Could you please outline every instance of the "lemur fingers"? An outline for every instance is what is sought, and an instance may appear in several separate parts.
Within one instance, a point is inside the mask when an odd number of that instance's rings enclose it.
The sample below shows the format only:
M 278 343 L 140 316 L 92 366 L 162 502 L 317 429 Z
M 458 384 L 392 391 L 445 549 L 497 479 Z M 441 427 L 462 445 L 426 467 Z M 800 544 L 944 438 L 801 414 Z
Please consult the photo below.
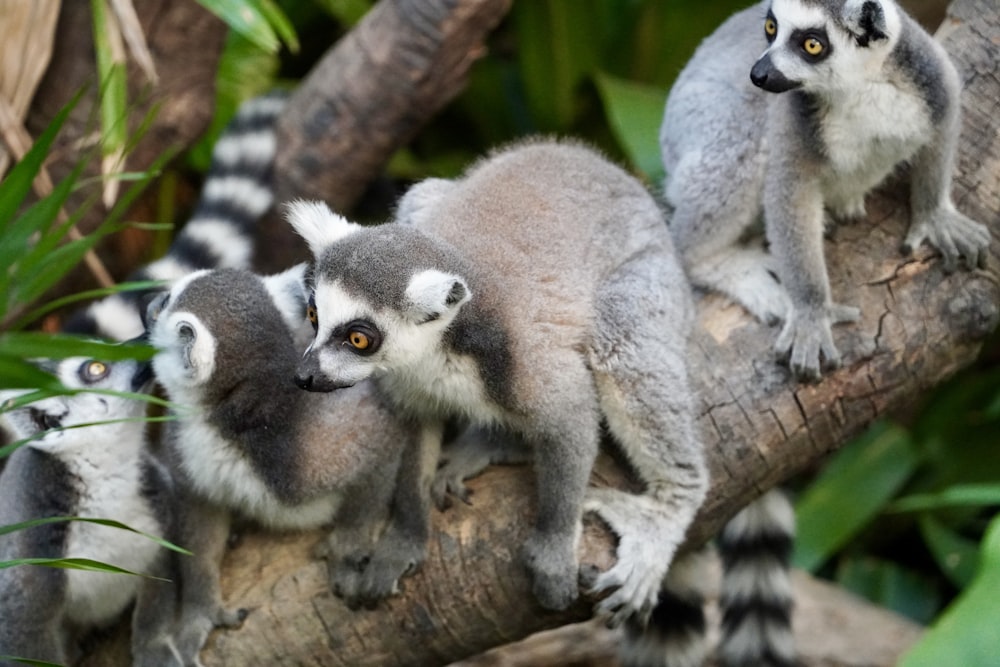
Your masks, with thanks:
M 941 207 L 930 215 L 913 222 L 902 247 L 903 253 L 910 254 L 925 241 L 940 251 L 942 255 L 944 272 L 950 273 L 957 269 L 960 259 L 964 259 L 968 268 L 985 268 L 991 238 L 987 228 L 956 211 Z

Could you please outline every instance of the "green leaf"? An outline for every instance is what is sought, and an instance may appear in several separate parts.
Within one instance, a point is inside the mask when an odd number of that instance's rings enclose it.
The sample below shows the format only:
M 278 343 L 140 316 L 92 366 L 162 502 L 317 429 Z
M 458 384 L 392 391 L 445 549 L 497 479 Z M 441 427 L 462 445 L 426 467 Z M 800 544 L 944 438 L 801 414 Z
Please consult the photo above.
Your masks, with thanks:
M 0 341 L 0 389 L 42 388 L 52 391 L 57 391 L 63 387 L 58 379 L 26 360 L 21 356 L 4 348 Z
M 797 530 L 794 560 L 797 567 L 814 571 L 873 519 L 913 473 L 919 461 L 907 432 L 896 426 L 884 422 L 876 425 L 864 435 L 842 449 L 798 502 L 796 512 Z
M 643 173 L 649 182 L 658 184 L 663 181 L 664 171 L 658 139 L 667 91 L 660 88 L 617 78 L 605 73 L 598 73 L 595 79 L 610 125 L 618 142 L 634 165 Z
M 100 288 L 76 293 L 55 299 L 44 304 L 38 308 L 27 313 L 13 322 L 9 328 L 13 330 L 20 330 L 32 322 L 38 321 L 47 314 L 77 303 L 94 300 L 118 293 L 156 289 L 165 286 L 165 281 L 152 280 L 150 281 L 137 281 L 121 283 L 105 288 Z
M 1000 483 L 970 483 L 968 484 L 957 484 L 936 493 L 915 494 L 898 499 L 887 507 L 885 511 L 896 512 L 905 512 L 934 510 L 938 509 L 1000 505 Z
M 298 43 L 291 24 L 277 5 L 269 0 L 199 0 L 200 4 L 223 20 L 230 28 L 255 44 L 259 48 L 271 53 L 276 53 L 280 47 L 279 34 L 284 38 L 290 50 L 298 50 Z
M 352 27 L 357 24 L 370 9 L 373 3 L 372 0 L 315 0 L 327 13 L 337 19 L 339 22 L 348 27 Z
M 919 526 L 925 543 L 941 570 L 958 589 L 963 589 L 972 582 L 978 563 L 978 544 L 972 540 L 965 538 L 929 514 L 920 517 Z
M 894 562 L 865 556 L 842 558 L 837 569 L 836 581 L 846 589 L 879 605 L 895 611 L 921 623 L 925 623 L 933 617 L 939 605 L 940 593 L 932 580 L 915 570 L 903 567 Z
M 136 572 L 90 559 L 84 558 L 24 558 L 7 561 L 0 561 L 0 569 L 4 569 L 17 566 L 29 565 L 56 568 L 130 575 L 166 581 L 162 578 Z
M 101 88 L 100 98 L 102 154 L 106 156 L 121 152 L 127 141 L 127 126 L 125 122 L 127 115 L 127 81 L 124 54 L 118 55 L 112 47 L 109 30 L 118 30 L 109 25 L 107 0 L 91 0 L 92 24 L 97 67 Z
M 937 667 L 955 665 L 965 667 L 986 667 L 996 665 L 1000 650 L 1000 607 L 997 603 L 997 595 L 1000 590 L 1000 517 L 995 517 L 989 526 L 981 548 L 979 571 L 971 585 L 952 603 L 916 645 L 903 658 L 899 664 L 903 667 Z
M 190 551 L 177 546 L 168 541 L 154 535 L 139 531 L 121 522 L 109 519 L 77 517 L 48 517 L 26 521 L 12 525 L 0 526 L 0 535 L 7 534 L 39 526 L 57 523 L 78 522 L 94 524 L 134 533 L 142 536 L 165 548 L 187 555 L 192 555 Z
M 50 334 L 39 332 L 9 332 L 0 335 L 0 354 L 10 355 L 27 359 L 34 358 L 58 359 L 74 357 L 84 357 L 98 359 L 105 361 L 115 361 L 127 359 L 148 360 L 154 356 L 156 350 L 147 344 L 134 342 L 108 343 L 66 334 Z
M 7 661 L 14 662 L 35 667 L 65 667 L 57 663 L 54 663 L 38 660 L 14 656 L 4 655 L 0 654 L 0 661 Z
M 23 159 L 18 162 L 3 179 L 0 183 L 0 227 L 6 230 L 31 188 L 35 178 L 48 155 L 51 145 L 71 111 L 79 101 L 81 93 L 77 93 L 55 116 L 46 128 L 35 141 Z M 0 235 L 0 244 L 4 239 Z

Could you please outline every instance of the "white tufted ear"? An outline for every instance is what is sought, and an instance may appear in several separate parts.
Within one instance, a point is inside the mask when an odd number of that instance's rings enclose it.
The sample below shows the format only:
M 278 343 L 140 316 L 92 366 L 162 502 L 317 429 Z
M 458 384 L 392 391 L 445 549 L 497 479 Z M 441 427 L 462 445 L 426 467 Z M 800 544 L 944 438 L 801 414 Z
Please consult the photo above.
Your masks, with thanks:
M 413 321 L 420 323 L 436 320 L 447 314 L 454 314 L 472 295 L 465 281 L 457 275 L 449 274 L 433 269 L 429 269 L 417 273 L 412 276 L 405 292 L 406 300 L 409 306 L 408 314 Z
M 284 206 L 286 218 L 298 234 L 304 238 L 314 256 L 318 258 L 325 248 L 348 235 L 362 229 L 361 225 L 349 221 L 343 216 L 333 213 L 325 203 L 318 201 L 297 200 L 288 203 Z

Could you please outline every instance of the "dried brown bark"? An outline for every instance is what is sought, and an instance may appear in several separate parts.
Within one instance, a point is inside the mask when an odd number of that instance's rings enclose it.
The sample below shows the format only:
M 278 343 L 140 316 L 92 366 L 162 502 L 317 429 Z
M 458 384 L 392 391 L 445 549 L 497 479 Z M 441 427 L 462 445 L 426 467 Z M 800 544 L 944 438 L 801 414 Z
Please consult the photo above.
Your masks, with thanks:
M 908 221 L 904 178 L 869 199 L 869 220 L 840 228 L 826 249 L 835 299 L 862 307 L 861 322 L 836 329 L 836 341 L 844 356 L 844 367 L 814 385 L 797 385 L 772 357 L 771 346 L 777 332 L 750 320 L 741 310 L 710 296 L 699 303 L 701 326 L 692 343 L 692 373 L 699 396 L 699 423 L 708 451 L 713 487 L 690 537 L 695 542 L 706 539 L 739 507 L 760 492 L 821 459 L 880 415 L 902 409 L 923 392 L 973 360 L 984 337 L 997 326 L 1000 298 L 996 237 L 989 269 L 945 275 L 930 249 L 906 258 L 897 251 Z M 435 516 L 429 556 L 421 571 L 406 580 L 404 594 L 371 611 L 352 612 L 328 591 L 324 566 L 308 555 L 319 533 L 280 536 L 249 533 L 227 556 L 223 583 L 228 604 L 253 609 L 241 629 L 214 632 L 202 656 L 206 665 L 440 665 L 547 628 L 589 616 L 587 600 L 562 614 L 545 613 L 534 603 L 526 575 L 515 556 L 531 517 L 532 484 L 526 468 L 496 468 L 474 482 L 473 506 L 460 505 Z M 966 214 L 988 225 L 995 238 L 1000 232 L 1000 87 L 1000 9 L 993 0 L 956 0 L 940 34 L 965 79 L 965 126 L 954 183 L 955 202 Z M 404 53 L 363 43 L 354 46 L 367 55 L 342 74 L 341 86 L 363 78 L 365 95 L 341 106 L 318 99 L 291 123 L 301 123 L 307 134 L 329 132 L 324 148 L 302 162 L 305 167 L 338 164 L 349 172 L 374 168 L 354 156 L 368 145 L 353 134 L 381 140 L 389 130 L 369 124 L 387 102 L 375 71 L 385 64 L 374 56 L 393 59 Z M 581 560 L 606 565 L 612 556 L 613 541 L 600 526 L 589 526 L 581 546 Z M 595 474 L 598 483 L 623 483 L 610 461 L 602 459 Z M 338 204 L 333 185 L 323 185 L 323 197 Z M 341 99 L 338 87 L 326 90 L 330 100 Z M 397 11 L 409 2 L 381 3 Z M 352 173 L 334 172 L 333 178 L 356 178 Z M 317 196 L 306 187 L 298 196 Z M 293 168 L 283 161 L 279 173 Z

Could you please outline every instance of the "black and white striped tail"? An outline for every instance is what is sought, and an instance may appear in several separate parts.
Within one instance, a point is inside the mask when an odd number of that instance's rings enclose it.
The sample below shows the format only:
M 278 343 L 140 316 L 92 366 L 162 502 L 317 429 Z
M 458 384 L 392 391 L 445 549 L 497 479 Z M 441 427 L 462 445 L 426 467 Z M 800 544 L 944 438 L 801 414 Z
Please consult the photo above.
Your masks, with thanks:
M 196 270 L 227 267 L 249 267 L 252 259 L 256 224 L 273 203 L 271 177 L 276 146 L 275 125 L 286 101 L 285 93 L 272 92 L 243 103 L 214 146 L 211 165 L 193 215 L 178 232 L 165 255 L 129 276 L 130 281 L 159 280 L 173 281 Z M 124 340 L 140 335 L 143 329 L 140 317 L 141 304 L 145 295 L 141 292 L 127 292 L 111 296 L 91 304 L 68 319 L 64 331 L 118 340 Z
M 723 564 L 723 578 L 720 596 L 722 622 L 719 657 L 723 667 L 792 667 L 797 664 L 791 625 L 793 601 L 789 572 L 789 565 L 794 536 L 794 514 L 785 495 L 777 490 L 772 490 L 749 505 L 729 521 L 720 535 L 718 545 Z
M 677 556 L 671 566 L 648 623 L 644 625 L 637 620 L 626 623 L 619 653 L 621 667 L 700 667 L 704 662 L 707 652 L 704 600 L 709 576 L 704 569 L 705 552 L 696 552 Z

